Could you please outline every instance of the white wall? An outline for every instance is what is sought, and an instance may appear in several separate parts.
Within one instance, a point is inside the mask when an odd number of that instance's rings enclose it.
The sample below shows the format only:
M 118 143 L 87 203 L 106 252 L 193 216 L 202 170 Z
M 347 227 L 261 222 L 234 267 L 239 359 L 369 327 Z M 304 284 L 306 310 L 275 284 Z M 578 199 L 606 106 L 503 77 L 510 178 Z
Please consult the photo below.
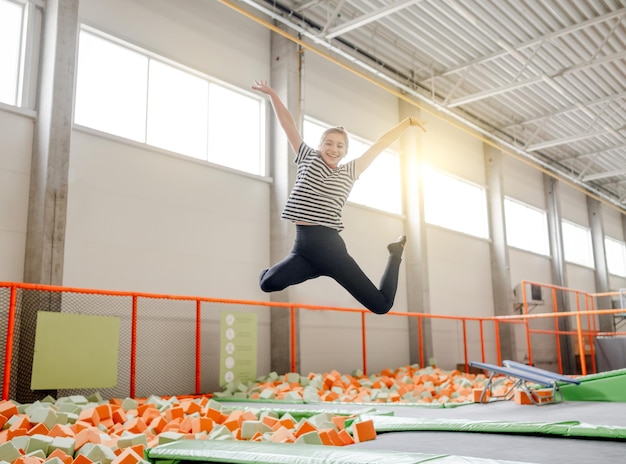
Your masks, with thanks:
M 427 247 L 431 313 L 437 315 L 480 316 L 493 316 L 494 312 L 489 241 L 434 226 L 427 226 Z M 479 139 L 431 114 L 423 114 L 422 118 L 426 123 L 427 132 L 421 136 L 421 149 L 426 164 L 478 185 L 485 185 L 484 145 Z M 441 319 L 432 320 L 434 358 L 438 366 L 446 368 L 455 368 L 457 364 L 466 362 L 463 348 L 463 328 L 460 322 Z M 479 323 L 469 323 L 466 329 L 469 344 L 468 351 L 468 360 L 481 360 Z M 487 346 L 493 350 L 494 330 L 485 330 L 484 335 Z
M 81 21 L 160 55 L 237 86 L 249 88 L 253 79 L 269 78 L 270 50 L 270 31 L 217 1 L 195 0 L 183 0 L 174 2 L 167 0 L 81 0 L 79 13 Z
M 604 231 L 605 235 L 618 240 L 624 241 L 626 232 L 624 229 L 623 217 L 621 213 L 611 206 L 602 205 L 602 214 Z M 610 284 L 610 288 L 614 291 L 621 289 L 626 288 L 626 278 L 610 274 L 609 278 Z
M 563 182 L 559 182 L 559 196 L 561 211 L 561 215 L 563 219 L 588 228 L 590 226 L 587 208 L 587 202 L 586 195 L 580 190 Z
M 421 140 L 424 162 L 436 168 L 447 172 L 479 185 L 485 185 L 484 145 L 482 141 L 468 133 L 429 113 L 423 113 L 422 119 L 428 131 L 422 135 Z
M 304 109 L 307 115 L 332 125 L 343 126 L 349 133 L 372 141 L 399 121 L 399 103 L 397 98 L 375 85 L 363 79 L 332 62 L 321 57 L 314 52 L 306 51 L 304 55 Z M 392 147 L 398 148 L 398 143 Z
M 30 175 L 33 131 L 33 120 L 29 117 L 0 109 L 0 281 L 22 281 L 23 277 Z
M 267 181 L 218 169 L 208 164 L 127 143 L 100 137 L 76 130 L 73 134 L 70 170 L 64 279 L 65 285 L 188 295 L 201 295 L 225 298 L 265 299 L 257 284 L 258 272 L 268 261 L 268 206 L 269 189 Z

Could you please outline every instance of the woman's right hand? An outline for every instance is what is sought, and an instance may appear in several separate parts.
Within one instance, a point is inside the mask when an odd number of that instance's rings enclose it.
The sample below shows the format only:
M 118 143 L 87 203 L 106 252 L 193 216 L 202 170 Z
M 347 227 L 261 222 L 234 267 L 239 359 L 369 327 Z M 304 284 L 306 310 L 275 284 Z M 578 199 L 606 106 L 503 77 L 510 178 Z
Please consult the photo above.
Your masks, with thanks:
M 417 126 L 421 128 L 425 133 L 426 131 L 424 124 L 426 124 L 415 117 L 409 117 L 411 127 L 412 126 Z
M 273 89 L 269 86 L 268 81 L 264 80 L 255 80 L 254 83 L 251 88 L 254 90 L 256 90 L 269 95 L 273 92 Z

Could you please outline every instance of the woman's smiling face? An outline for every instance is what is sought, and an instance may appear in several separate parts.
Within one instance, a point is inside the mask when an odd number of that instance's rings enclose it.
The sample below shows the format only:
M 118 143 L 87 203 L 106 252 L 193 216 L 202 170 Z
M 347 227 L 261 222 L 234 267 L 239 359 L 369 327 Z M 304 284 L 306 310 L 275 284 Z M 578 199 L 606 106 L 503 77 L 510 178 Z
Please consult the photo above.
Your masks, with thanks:
M 320 144 L 319 151 L 324 162 L 331 168 L 336 168 L 339 162 L 346 156 L 348 144 L 346 135 L 344 133 L 337 131 L 327 132 Z

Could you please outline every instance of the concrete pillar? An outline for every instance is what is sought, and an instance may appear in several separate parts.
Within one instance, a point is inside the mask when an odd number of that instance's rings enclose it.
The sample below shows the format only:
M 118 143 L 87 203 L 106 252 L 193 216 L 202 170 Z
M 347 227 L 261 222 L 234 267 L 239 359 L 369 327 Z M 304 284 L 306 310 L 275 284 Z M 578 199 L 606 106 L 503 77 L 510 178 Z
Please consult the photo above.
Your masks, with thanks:
M 72 114 L 79 25 L 78 18 L 78 0 L 46 0 L 44 9 L 39 79 L 37 87 L 37 117 L 34 129 L 24 271 L 24 281 L 41 284 L 62 285 L 66 222 L 70 145 L 73 118 Z M 31 391 L 30 387 L 37 311 L 60 311 L 61 295 L 47 295 L 43 299 L 40 292 L 28 291 L 20 301 L 16 354 L 17 364 L 15 397 L 18 402 L 28 403 L 49 395 L 56 395 L 55 391 Z
M 551 255 L 551 271 L 553 284 L 562 287 L 567 287 L 567 277 L 565 265 L 563 241 L 562 235 L 559 190 L 559 181 L 551 176 L 544 174 L 544 191 L 547 208 L 547 212 L 549 239 Z M 560 347 L 563 371 L 566 373 L 572 373 L 576 372 L 576 365 L 574 356 L 573 341 L 570 336 L 564 335 L 560 337 Z M 557 306 L 560 312 L 569 312 L 569 307 L 568 295 L 561 291 L 556 291 Z M 560 331 L 569 331 L 572 326 L 568 318 L 560 317 L 558 326 Z
M 34 132 L 28 217 L 24 278 L 26 282 L 57 285 L 62 284 L 67 202 L 67 192 L 75 74 L 78 34 L 78 0 L 49 0 L 45 3 L 41 53 L 40 79 L 38 86 L 38 105 Z
M 485 161 L 487 185 L 487 198 L 489 223 L 491 242 L 490 246 L 491 268 L 494 304 L 494 315 L 499 316 L 506 316 L 514 313 L 513 298 L 508 249 L 506 235 L 504 208 L 503 163 L 503 156 L 501 151 L 487 144 L 485 150 Z M 502 359 L 514 359 L 515 347 L 514 326 L 510 324 L 500 324 L 499 329 L 501 353 Z
M 595 273 L 596 293 L 605 293 L 610 292 L 609 274 L 608 270 L 604 240 L 605 236 L 602 215 L 602 204 L 597 200 L 587 195 L 587 208 L 590 227 L 595 267 Z M 599 323 L 599 330 L 603 332 L 610 332 L 615 330 L 615 323 L 613 315 L 602 315 L 598 317 Z M 606 296 L 597 298 L 596 305 L 598 309 L 612 309 L 612 300 L 610 296 Z
M 270 139 L 270 172 L 273 179 L 271 194 L 270 223 L 270 258 L 272 265 L 283 259 L 290 252 L 295 236 L 294 225 L 281 219 L 280 216 L 296 177 L 296 167 L 293 161 L 295 155 L 289 145 L 286 137 L 273 113 L 270 119 L 271 134 Z M 270 82 L 301 128 L 303 113 L 301 106 L 301 72 L 303 55 L 296 44 L 280 35 L 272 33 L 271 40 L 271 71 Z M 290 312 L 284 308 L 272 308 L 270 320 L 271 346 L 271 370 L 282 374 L 291 371 L 290 349 Z M 271 293 L 271 301 L 285 302 L 290 301 L 289 288 L 281 292 Z M 298 358 L 296 364 L 298 371 L 300 363 Z
M 426 228 L 424 217 L 424 201 L 422 175 L 423 157 L 421 146 L 422 131 L 416 130 L 406 131 L 401 140 L 401 164 L 404 211 L 406 218 L 406 227 L 407 243 L 403 259 L 405 263 L 407 286 L 407 303 L 409 312 L 427 314 L 431 312 L 430 302 Z M 426 366 L 433 355 L 432 330 L 432 325 L 429 318 L 423 318 L 421 330 L 423 355 L 420 351 L 419 327 L 416 319 L 410 318 L 409 332 L 410 364 L 419 364 L 422 357 Z M 400 120 L 409 116 L 420 117 L 419 109 L 401 100 L 400 105 Z

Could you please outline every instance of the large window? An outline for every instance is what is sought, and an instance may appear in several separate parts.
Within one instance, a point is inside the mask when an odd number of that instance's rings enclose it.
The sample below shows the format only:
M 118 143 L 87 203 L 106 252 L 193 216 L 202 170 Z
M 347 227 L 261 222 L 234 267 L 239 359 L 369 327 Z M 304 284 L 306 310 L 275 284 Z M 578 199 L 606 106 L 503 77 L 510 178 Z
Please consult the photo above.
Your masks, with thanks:
M 378 156 L 368 169 L 363 172 L 353 188 L 348 201 L 396 214 L 402 214 L 402 197 L 399 155 L 391 150 L 386 150 Z M 320 140 L 322 134 L 329 126 L 317 121 L 305 118 L 303 125 L 303 137 L 307 144 L 314 148 L 318 148 Z M 348 155 L 341 162 L 345 163 L 363 154 L 372 143 L 351 135 L 350 136 Z
M 539 209 L 510 198 L 505 198 L 504 202 L 507 243 L 510 246 L 537 253 L 548 256 L 549 254 L 549 245 L 546 213 Z
M 74 118 L 76 123 L 135 141 L 146 142 L 146 133 L 148 69 L 149 57 L 92 34 L 82 31 L 80 37 Z
M 624 242 L 607 236 L 604 240 L 608 271 L 612 274 L 617 276 L 626 277 L 626 245 Z
M 85 28 L 80 35 L 75 107 L 75 123 L 149 145 L 258 175 L 265 175 L 264 110 L 264 97 L 218 83 L 206 76 L 143 50 Z
M 482 238 L 489 238 L 485 188 L 425 165 L 423 176 L 425 219 L 427 223 L 443 227 Z
M 3 69 L 0 73 L 0 102 L 12 105 L 18 105 L 20 67 L 21 57 L 22 29 L 24 10 L 24 5 L 4 0 L 0 0 L 0 69 Z
M 562 222 L 562 228 L 564 255 L 565 260 L 569 262 L 593 268 L 594 266 L 594 261 L 590 229 L 564 220 Z

